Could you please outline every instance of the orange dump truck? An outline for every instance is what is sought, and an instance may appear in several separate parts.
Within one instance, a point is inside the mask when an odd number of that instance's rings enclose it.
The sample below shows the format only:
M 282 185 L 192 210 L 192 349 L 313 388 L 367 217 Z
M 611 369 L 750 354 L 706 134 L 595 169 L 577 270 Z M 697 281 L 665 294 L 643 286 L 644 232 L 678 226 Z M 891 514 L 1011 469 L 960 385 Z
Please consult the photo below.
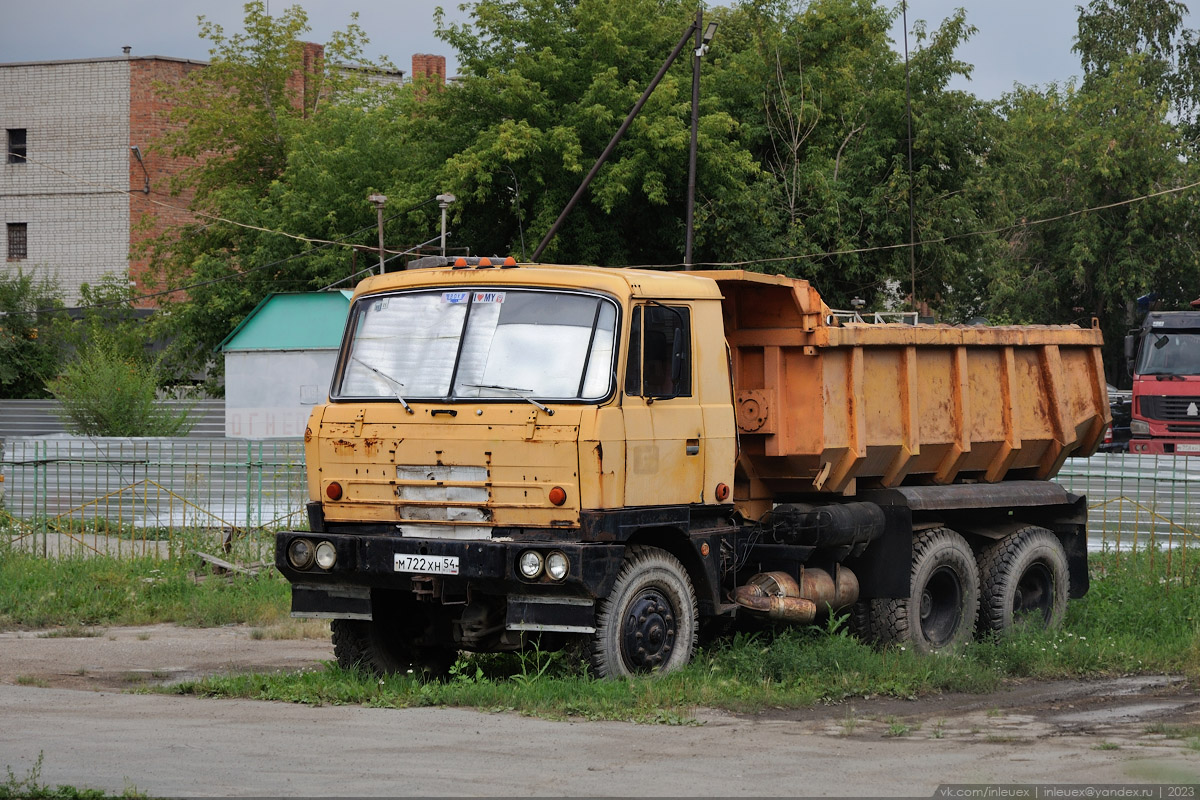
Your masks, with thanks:
M 584 643 L 599 675 L 667 671 L 688 662 L 701 631 L 720 630 L 723 622 L 804 624 L 840 610 L 862 636 L 931 651 L 955 645 L 979 630 L 1004 630 L 1022 618 L 1048 627 L 1061 621 L 1067 600 L 1087 592 L 1085 501 L 1050 481 L 1068 456 L 1092 454 L 1110 421 L 1097 330 L 1066 326 L 976 327 L 891 323 L 830 311 L 807 281 L 736 271 L 674 273 L 435 258 L 407 271 L 368 279 L 357 288 L 327 403 L 314 409 L 306 434 L 310 530 L 278 533 L 275 563 L 292 584 L 292 614 L 331 619 L 337 659 L 377 671 L 446 670 L 458 652 L 517 649 L 536 636 L 540 647 Z

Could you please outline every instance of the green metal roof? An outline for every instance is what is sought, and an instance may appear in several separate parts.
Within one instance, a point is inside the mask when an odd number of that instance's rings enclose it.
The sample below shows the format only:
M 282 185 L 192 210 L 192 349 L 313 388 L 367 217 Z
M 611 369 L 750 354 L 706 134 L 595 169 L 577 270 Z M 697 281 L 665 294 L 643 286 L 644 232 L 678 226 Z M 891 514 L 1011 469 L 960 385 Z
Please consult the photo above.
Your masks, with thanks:
M 352 292 L 347 290 L 334 292 L 296 293 L 271 293 L 217 346 L 216 351 L 336 349 L 341 342 Z

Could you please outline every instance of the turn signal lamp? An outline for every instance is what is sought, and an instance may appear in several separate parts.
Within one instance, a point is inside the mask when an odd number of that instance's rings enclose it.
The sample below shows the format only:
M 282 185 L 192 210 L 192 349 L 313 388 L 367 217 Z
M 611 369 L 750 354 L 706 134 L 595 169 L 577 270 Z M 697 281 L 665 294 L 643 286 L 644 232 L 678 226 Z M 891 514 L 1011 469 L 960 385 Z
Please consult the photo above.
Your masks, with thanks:
M 562 506 L 565 502 L 567 498 L 565 490 L 560 487 L 553 487 L 548 494 L 548 498 L 553 505 L 558 506 Z
M 326 494 L 329 499 L 333 501 L 337 501 L 342 497 L 343 491 L 341 485 L 336 482 L 331 482 L 326 489 Z

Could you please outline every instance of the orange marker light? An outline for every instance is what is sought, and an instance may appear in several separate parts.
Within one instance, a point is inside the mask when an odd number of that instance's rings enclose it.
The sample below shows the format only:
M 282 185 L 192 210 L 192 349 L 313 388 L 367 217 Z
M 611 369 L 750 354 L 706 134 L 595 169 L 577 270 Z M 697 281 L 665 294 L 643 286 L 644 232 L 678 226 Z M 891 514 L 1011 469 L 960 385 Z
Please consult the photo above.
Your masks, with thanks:
M 718 501 L 721 502 L 725 501 L 729 496 L 729 488 L 727 484 L 721 483 L 717 485 L 715 492 L 715 496 Z
M 326 494 L 329 499 L 335 501 L 339 500 L 342 496 L 343 490 L 339 483 L 333 482 L 326 487 Z
M 565 490 L 560 487 L 554 487 L 549 492 L 548 497 L 551 503 L 556 506 L 562 506 L 565 502 L 567 498 Z

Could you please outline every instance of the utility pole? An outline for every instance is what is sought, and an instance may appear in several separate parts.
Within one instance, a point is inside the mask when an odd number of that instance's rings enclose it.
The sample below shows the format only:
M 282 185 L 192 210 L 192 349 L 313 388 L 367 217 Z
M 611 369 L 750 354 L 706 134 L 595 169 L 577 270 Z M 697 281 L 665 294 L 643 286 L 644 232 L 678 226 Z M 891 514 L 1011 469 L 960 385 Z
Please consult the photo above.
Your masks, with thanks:
M 699 5 L 696 12 L 695 31 L 695 48 L 693 58 L 690 146 L 686 210 L 686 229 L 684 265 L 686 270 L 692 269 L 692 255 L 694 236 L 694 209 L 697 163 L 698 113 L 700 90 L 700 71 L 702 57 L 706 54 L 717 27 L 717 22 L 710 22 L 707 28 L 702 31 L 703 17 L 703 8 Z
M 379 264 L 380 276 L 386 272 L 383 220 L 383 212 L 387 197 L 381 194 L 372 194 L 366 199 L 374 205 L 377 211 L 378 241 Z
M 441 211 L 441 224 L 440 253 L 443 258 L 446 254 L 447 226 L 447 211 L 450 204 L 456 201 L 456 196 L 452 194 L 440 194 L 436 197 Z

